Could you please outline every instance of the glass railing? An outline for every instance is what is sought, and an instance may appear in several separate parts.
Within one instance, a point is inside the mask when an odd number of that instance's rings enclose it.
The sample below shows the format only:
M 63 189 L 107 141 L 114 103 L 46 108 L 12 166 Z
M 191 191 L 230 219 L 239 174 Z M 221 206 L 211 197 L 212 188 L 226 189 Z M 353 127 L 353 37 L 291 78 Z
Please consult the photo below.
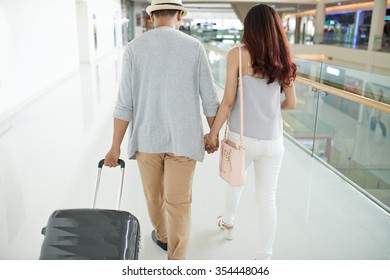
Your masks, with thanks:
M 320 62 L 294 58 L 294 60 L 297 65 L 297 74 L 302 77 L 339 89 L 349 92 L 356 95 L 361 96 L 387 104 L 390 104 L 390 77 L 388 76 L 368 72 Z M 357 119 L 358 112 L 355 110 L 355 118 Z
M 318 81 L 318 83 L 321 79 L 322 63 L 320 62 L 313 61 L 295 58 L 294 59 L 294 60 L 297 65 L 297 74 L 301 76 L 309 79 L 314 81 Z
M 225 44 L 233 44 L 239 42 L 240 42 L 242 35 L 242 30 L 232 29 L 217 29 L 197 28 L 199 29 L 189 30 L 181 30 L 185 33 L 196 38 L 202 42 L 206 43 L 211 42 L 221 42 Z M 223 45 L 222 43 L 221 46 Z
M 390 36 L 377 36 L 379 35 L 375 36 L 374 46 L 374 50 L 376 51 L 385 52 L 390 52 Z
M 390 108 L 390 77 L 308 60 L 296 59 L 298 70 L 298 76 L 295 83 L 298 103 L 294 110 L 283 111 L 284 134 L 291 139 L 304 150 L 323 163 L 385 210 L 390 213 Z M 226 59 L 226 47 L 219 50 L 217 45 L 206 45 L 213 74 L 217 83 L 224 87 L 225 83 Z
M 286 34 L 290 44 L 300 44 L 309 45 L 318 44 L 338 46 L 340 47 L 367 50 L 369 44 L 369 40 L 368 36 L 358 37 L 350 37 L 346 35 L 341 36 L 335 35 L 329 32 L 325 32 L 321 35 L 313 35 L 313 36 L 301 34 L 297 36 L 296 34 L 290 32 Z M 384 52 L 390 52 L 390 36 L 386 35 L 382 36 L 377 35 L 374 39 L 373 51 Z
M 353 37 L 350 32 L 342 33 L 344 32 L 327 32 L 325 30 L 323 34 L 319 35 L 296 34 L 293 32 L 287 32 L 286 34 L 290 44 L 302 44 L 309 45 L 318 44 L 338 46 L 348 48 L 367 50 L 369 37 L 368 36 Z M 199 28 L 190 30 L 182 29 L 183 32 L 196 38 L 204 43 L 223 43 L 218 45 L 223 49 L 226 45 L 239 44 L 243 34 L 243 30 L 233 29 L 221 29 Z M 390 37 L 387 35 L 376 35 L 374 41 L 373 50 L 381 52 L 390 52 Z
M 367 50 L 368 46 L 368 37 L 354 37 L 349 33 L 340 33 L 328 32 L 324 31 L 324 33 L 320 35 L 316 35 L 296 34 L 290 32 L 286 34 L 288 38 L 290 44 L 303 44 L 307 45 L 318 44 L 331 45 L 343 47 L 347 48 L 360 49 Z

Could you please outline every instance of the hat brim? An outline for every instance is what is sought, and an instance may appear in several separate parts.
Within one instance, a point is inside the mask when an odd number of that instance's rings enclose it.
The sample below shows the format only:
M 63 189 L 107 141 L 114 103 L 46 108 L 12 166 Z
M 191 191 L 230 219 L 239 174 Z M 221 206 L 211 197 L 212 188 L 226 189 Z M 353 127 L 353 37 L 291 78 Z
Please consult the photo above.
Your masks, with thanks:
M 184 12 L 183 16 L 186 16 L 187 14 L 187 9 L 181 6 L 165 4 L 163 5 L 155 5 L 153 6 L 151 5 L 146 8 L 146 13 L 147 11 L 148 15 L 151 15 L 152 12 L 160 10 L 177 10 L 182 11 Z

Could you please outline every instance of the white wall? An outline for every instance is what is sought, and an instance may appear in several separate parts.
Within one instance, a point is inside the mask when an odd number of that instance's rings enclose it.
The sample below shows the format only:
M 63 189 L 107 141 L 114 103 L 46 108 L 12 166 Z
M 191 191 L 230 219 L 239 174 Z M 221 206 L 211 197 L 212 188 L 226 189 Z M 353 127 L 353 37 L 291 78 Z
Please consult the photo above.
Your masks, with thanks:
M 78 66 L 78 56 L 75 9 L 75 1 L 63 0 L 0 0 L 0 29 L 1 33 L 0 56 L 0 77 L 1 81 L 0 96 L 0 115 L 21 102 L 35 95 L 40 91 L 73 72 Z
M 84 1 L 77 0 L 76 3 L 77 30 L 78 36 L 79 58 L 81 62 L 92 62 L 95 56 L 94 45 L 94 37 L 93 30 L 92 15 L 90 15 L 88 8 L 88 1 Z
M 140 36 L 144 33 L 145 28 L 145 24 L 144 19 L 142 15 L 142 9 L 148 6 L 142 3 L 134 2 L 133 10 L 133 14 L 131 19 L 130 20 L 129 24 L 133 24 L 134 26 L 134 38 L 136 38 Z M 138 26 L 137 27 L 136 20 L 137 14 L 140 14 L 141 16 L 141 24 Z
M 90 17 L 89 22 L 93 25 L 92 20 L 94 14 L 96 17 L 97 41 L 98 48 L 96 54 L 96 58 L 99 58 L 108 54 L 114 50 L 114 20 L 117 16 L 117 12 L 121 10 L 120 0 L 90 0 L 88 3 L 88 8 Z M 117 32 L 121 33 L 121 30 L 117 28 Z M 94 45 L 91 46 L 94 48 Z
M 10 65 L 9 58 L 8 54 L 10 53 L 9 47 L 10 37 L 8 23 L 4 7 L 0 3 L 0 32 L 1 36 L 0 51 L 0 113 L 3 101 L 4 103 L 4 95 L 10 85 L 7 81 L 9 80 L 8 75 L 7 67 Z
M 106 55 L 114 50 L 114 26 L 116 22 L 116 30 L 117 46 L 121 46 L 121 0 L 115 0 L 1 0 L 0 7 L 0 121 L 14 109 L 24 102 L 34 99 L 78 70 L 80 61 L 92 62 Z M 93 14 L 95 14 L 98 34 L 98 49 L 95 53 L 93 41 Z M 86 10 L 82 18 L 77 13 L 76 5 L 83 4 Z
M 121 46 L 121 9 L 120 0 L 76 0 L 77 18 L 77 25 L 80 56 L 80 61 L 85 62 L 93 62 L 102 57 L 112 52 L 115 46 L 114 36 L 116 39 L 116 46 Z M 96 25 L 97 43 L 97 49 L 95 49 L 95 37 L 94 30 Z M 117 31 L 114 34 L 114 25 Z

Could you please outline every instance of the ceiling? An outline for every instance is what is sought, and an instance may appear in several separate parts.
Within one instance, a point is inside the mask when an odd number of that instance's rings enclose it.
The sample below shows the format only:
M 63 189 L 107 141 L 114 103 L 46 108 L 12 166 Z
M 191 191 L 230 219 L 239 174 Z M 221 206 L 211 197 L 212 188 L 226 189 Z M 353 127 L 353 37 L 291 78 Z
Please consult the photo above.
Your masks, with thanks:
M 184 2 L 184 6 L 190 11 L 206 11 L 210 12 L 215 11 L 232 11 L 231 3 L 188 3 Z M 315 5 L 311 4 L 307 4 L 285 3 L 277 3 L 273 4 L 269 3 L 276 11 L 281 12 L 298 12 L 306 10 L 310 10 L 315 8 Z
M 324 3 L 326 7 L 330 7 L 341 6 L 360 3 L 371 3 L 375 0 L 355 0 L 351 1 L 347 0 L 264 0 L 260 1 L 256 0 L 210 0 L 182 0 L 184 5 L 191 14 L 198 14 L 204 13 L 209 15 L 213 13 L 219 17 L 222 16 L 227 16 L 231 14 L 235 14 L 236 9 L 231 6 L 244 5 L 249 6 L 261 3 L 265 3 L 273 7 L 278 12 L 281 14 L 291 14 L 308 12 L 309 13 L 315 11 L 317 3 L 320 2 Z M 131 1 L 143 2 L 149 5 L 150 0 L 133 0 Z M 390 0 L 386 0 L 389 6 Z
M 193 12 L 225 12 L 232 12 L 231 3 L 253 4 L 254 5 L 261 2 L 255 0 L 253 1 L 244 0 L 228 1 L 223 1 L 215 0 L 211 1 L 203 0 L 183 0 L 184 6 Z M 316 8 L 317 0 L 265 0 L 260 3 L 266 3 L 270 5 L 277 11 L 280 13 L 294 13 L 312 10 Z M 366 2 L 374 2 L 371 0 L 356 0 L 352 1 L 334 0 L 322 0 L 322 2 L 326 4 L 326 7 L 329 7 L 343 5 Z

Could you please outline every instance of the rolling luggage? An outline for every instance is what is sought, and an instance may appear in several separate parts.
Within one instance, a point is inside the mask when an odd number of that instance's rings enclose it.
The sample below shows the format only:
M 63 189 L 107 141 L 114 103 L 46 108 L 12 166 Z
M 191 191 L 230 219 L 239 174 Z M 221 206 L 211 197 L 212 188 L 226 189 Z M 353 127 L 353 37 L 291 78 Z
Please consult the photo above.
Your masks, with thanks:
M 41 249 L 40 260 L 133 260 L 138 259 L 140 242 L 140 227 L 138 219 L 128 212 L 119 210 L 122 195 L 125 164 L 123 160 L 119 160 L 122 173 L 121 184 L 117 206 L 117 210 L 101 209 L 95 209 L 97 195 L 100 183 L 100 179 L 104 160 L 101 160 L 98 165 L 98 176 L 94 194 L 93 205 L 93 209 L 67 209 L 54 211 L 50 217 L 47 226 L 42 229 L 42 233 L 45 237 Z

